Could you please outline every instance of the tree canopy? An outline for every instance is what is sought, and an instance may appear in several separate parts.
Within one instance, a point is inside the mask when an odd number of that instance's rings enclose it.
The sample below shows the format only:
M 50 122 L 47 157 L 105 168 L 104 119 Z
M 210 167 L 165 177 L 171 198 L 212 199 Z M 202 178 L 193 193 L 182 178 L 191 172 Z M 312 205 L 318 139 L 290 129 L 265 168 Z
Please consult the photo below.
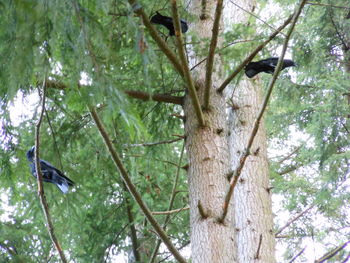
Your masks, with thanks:
M 156 237 L 152 228 L 126 189 L 87 108 L 94 105 L 122 161 L 144 201 L 152 212 L 186 208 L 170 214 L 166 225 L 168 234 L 177 248 L 183 248 L 189 245 L 189 230 L 188 197 L 182 109 L 179 102 L 186 92 L 185 85 L 165 54 L 157 45 L 139 17 L 134 12 L 138 7 L 126 1 L 47 1 L 0 1 L 0 139 L 0 189 L 0 262 L 59 262 L 59 257 L 50 239 L 37 194 L 37 182 L 31 175 L 25 154 L 34 144 L 36 122 L 42 109 L 39 102 L 45 89 L 46 103 L 40 137 L 40 157 L 54 164 L 77 184 L 67 195 L 62 195 L 54 185 L 44 184 L 46 197 L 57 236 L 70 262 L 112 262 L 117 255 L 132 255 L 133 225 L 145 256 L 151 257 Z M 277 81 L 265 118 L 269 140 L 271 189 L 275 197 L 275 227 L 279 260 L 288 262 L 312 241 L 316 248 L 315 259 L 320 259 L 329 252 L 344 245 L 328 262 L 345 262 L 350 258 L 349 239 L 350 112 L 350 34 L 349 3 L 345 0 L 316 0 L 306 4 L 292 36 L 287 55 L 297 63 L 297 68 L 284 71 Z M 246 55 L 262 42 L 287 19 L 299 1 L 259 0 L 248 22 L 255 27 L 237 24 L 225 29 L 223 48 L 217 51 L 227 63 L 223 74 L 227 75 L 245 59 Z M 167 1 L 142 0 L 138 4 L 150 18 L 157 11 L 170 16 L 171 12 Z M 255 57 L 254 61 L 277 55 L 283 41 L 284 32 L 276 37 Z M 199 48 L 195 32 L 191 27 L 192 17 L 184 0 L 179 7 L 180 16 L 188 21 L 191 41 L 186 43 L 185 49 Z M 161 246 L 158 259 L 164 262 L 174 262 L 168 251 Z M 159 26 L 154 26 L 165 40 L 169 31 Z M 261 72 L 259 76 L 266 87 L 271 76 Z M 234 88 L 244 76 L 242 71 L 230 84 Z M 169 36 L 166 41 L 171 49 L 175 50 L 175 39 Z M 304 253 L 298 257 L 299 262 L 307 262 L 308 255 Z M 155 215 L 161 225 L 168 215 Z M 168 100 L 156 98 L 156 94 L 166 96 Z M 282 228 L 289 220 L 298 217 L 286 227 Z M 173 195 L 174 203 L 168 203 Z

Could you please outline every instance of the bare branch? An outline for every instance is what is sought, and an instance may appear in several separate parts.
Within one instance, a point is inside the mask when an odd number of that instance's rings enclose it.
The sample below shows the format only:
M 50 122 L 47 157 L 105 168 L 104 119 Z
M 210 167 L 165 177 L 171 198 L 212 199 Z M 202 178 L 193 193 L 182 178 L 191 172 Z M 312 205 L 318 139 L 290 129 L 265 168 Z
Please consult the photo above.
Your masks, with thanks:
M 234 171 L 234 176 L 230 180 L 230 186 L 224 200 L 223 211 L 221 218 L 219 218 L 219 222 L 223 222 L 227 214 L 230 200 L 232 196 L 235 187 L 241 174 L 243 168 L 246 160 L 250 153 L 251 148 L 259 128 L 262 117 L 265 110 L 273 89 L 274 85 L 276 81 L 282 66 L 283 62 L 283 58 L 286 52 L 289 40 L 292 32 L 293 32 L 295 25 L 304 6 L 307 0 L 301 0 L 301 1 L 296 11 L 293 16 L 292 20 L 291 25 L 286 35 L 281 54 L 278 61 L 277 65 L 272 78 L 267 89 L 267 93 L 265 97 L 262 105 L 253 126 L 247 145 L 246 150 L 239 160 L 239 164 L 235 172 Z
M 153 101 L 169 103 L 180 105 L 184 104 L 183 103 L 183 97 L 177 96 L 168 95 L 164 94 L 150 94 L 145 92 L 132 90 L 126 90 L 125 93 L 131 97 L 145 101 Z
M 188 206 L 186 207 L 185 207 L 177 209 L 166 211 L 152 212 L 153 215 L 168 215 L 181 212 L 181 211 L 185 211 L 190 209 L 190 207 Z
M 188 64 L 183 44 L 181 28 L 180 23 L 180 19 L 178 13 L 176 0 L 172 0 L 171 2 L 172 10 L 174 25 L 176 40 L 178 50 L 181 62 L 184 68 L 184 77 L 187 83 L 188 87 L 189 94 L 198 120 L 200 126 L 204 126 L 204 119 L 202 111 L 197 93 L 193 81 Z
M 218 38 L 219 28 L 221 17 L 223 6 L 223 0 L 218 0 L 217 2 L 214 21 L 213 25 L 211 42 L 207 58 L 206 69 L 205 83 L 204 100 L 204 109 L 209 109 L 210 95 L 210 90 L 212 86 L 212 76 L 213 66 L 214 62 L 215 52 L 217 45 Z
M 141 196 L 132 182 L 125 167 L 124 166 L 109 137 L 104 126 L 97 113 L 94 107 L 89 107 L 90 113 L 98 129 L 114 162 L 120 172 L 120 174 L 130 193 L 138 204 L 143 212 L 147 219 L 153 227 L 155 231 L 162 240 L 169 250 L 178 261 L 182 263 L 185 263 L 186 261 L 181 255 L 174 245 L 172 243 L 169 238 L 165 232 L 152 215 L 152 214 L 147 205 L 143 201 Z
M 282 231 L 288 227 L 293 223 L 299 219 L 301 217 L 311 210 L 314 206 L 315 205 L 313 205 L 309 206 L 309 207 L 298 214 L 293 218 L 291 219 L 282 227 L 275 233 L 275 236 L 278 236 Z
M 320 259 L 316 260 L 315 259 L 315 263 L 322 263 L 328 260 L 333 257 L 339 252 L 345 248 L 350 242 L 350 240 L 346 242 L 332 250 L 321 257 Z
M 305 251 L 306 247 L 306 245 L 302 250 L 291 259 L 288 263 L 292 263 L 293 262 Z
M 260 257 L 260 251 L 262 243 L 262 234 L 260 234 L 258 246 L 257 251 L 254 257 L 254 259 L 259 259 Z
M 180 155 L 177 166 L 176 174 L 172 189 L 172 191 L 168 207 L 168 213 L 164 221 L 163 225 L 163 229 L 165 230 L 167 225 L 170 220 L 170 215 L 173 213 L 169 213 L 176 210 L 171 210 L 173 207 L 177 190 L 178 182 L 180 174 L 180 170 L 185 148 L 185 144 L 183 143 L 182 149 Z M 155 260 L 158 253 L 159 248 L 161 244 L 161 240 L 159 239 L 158 239 L 155 247 L 150 258 L 149 263 L 153 263 Z M 153 212 L 153 214 L 157 213 L 157 212 Z M 158 212 L 158 214 L 162 213 Z M 179 212 L 182 210 L 180 209 L 181 210 L 177 212 Z
M 138 144 L 122 145 L 125 147 L 139 147 L 152 146 L 164 144 L 168 144 L 173 143 L 184 139 L 182 138 L 176 138 L 176 139 L 161 141 L 157 142 L 145 143 Z
M 35 159 L 34 157 L 35 164 L 35 168 L 37 180 L 38 188 L 38 194 L 43 211 L 45 218 L 47 227 L 51 240 L 60 256 L 62 262 L 67 263 L 67 260 L 62 249 L 60 244 L 55 234 L 54 227 L 49 210 L 48 203 L 47 203 L 42 181 L 43 177 L 40 165 L 39 151 L 40 149 L 40 129 L 45 109 L 46 91 L 46 77 L 45 77 L 42 88 L 41 109 L 40 115 L 38 120 L 36 124 L 35 135 Z
M 128 224 L 130 228 L 130 234 L 132 246 L 132 248 L 136 263 L 137 262 L 141 262 L 141 258 L 140 254 L 138 250 L 138 240 L 136 232 L 136 230 L 134 222 L 134 217 L 132 213 L 132 207 L 129 200 L 129 196 L 125 196 L 125 200 L 127 213 L 129 224 Z M 125 183 L 123 183 L 124 189 L 127 190 Z
M 227 78 L 221 85 L 217 91 L 222 92 L 233 79 L 237 75 L 238 75 L 243 68 L 256 56 L 258 52 L 259 52 L 272 40 L 290 23 L 293 17 L 293 15 L 292 15 L 285 21 L 283 25 L 282 25 L 273 33 L 269 36 L 267 40 L 266 40 L 261 44 L 252 52 L 247 57 L 236 69 L 233 73 L 227 77 Z
M 200 201 L 198 201 L 198 203 L 197 207 L 201 216 L 202 219 L 204 219 L 208 218 L 208 214 L 206 213 Z
M 182 76 L 184 76 L 183 71 L 183 67 L 181 63 L 175 54 L 169 47 L 165 41 L 163 39 L 158 33 L 151 23 L 148 17 L 140 5 L 136 0 L 128 0 L 129 3 L 133 9 L 134 13 L 140 17 L 141 17 L 142 21 L 145 26 L 149 31 L 151 36 L 152 37 L 159 47 L 168 58 L 170 62 L 171 62 L 178 73 Z

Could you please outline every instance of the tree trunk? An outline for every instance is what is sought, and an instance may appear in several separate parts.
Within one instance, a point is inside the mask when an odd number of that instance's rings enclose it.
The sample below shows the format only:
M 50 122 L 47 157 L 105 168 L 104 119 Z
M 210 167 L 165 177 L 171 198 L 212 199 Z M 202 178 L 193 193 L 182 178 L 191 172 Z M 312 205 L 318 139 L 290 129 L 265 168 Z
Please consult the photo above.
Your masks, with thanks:
M 210 102 L 210 109 L 203 112 L 206 126 L 200 128 L 189 96 L 186 96 L 184 107 L 186 119 L 185 126 L 186 142 L 186 146 L 189 162 L 188 174 L 189 178 L 190 210 L 191 236 L 191 255 L 193 263 L 214 263 L 235 262 L 234 253 L 234 232 L 233 213 L 229 214 L 226 219 L 225 224 L 218 223 L 217 219 L 222 212 L 223 201 L 228 185 L 227 175 L 229 172 L 230 163 L 229 162 L 227 121 L 225 109 L 225 97 L 214 91 L 223 80 L 217 73 L 221 66 L 221 62 L 217 59 L 214 64 L 217 65 L 213 74 L 213 87 L 211 87 Z M 201 1 L 191 1 L 191 13 L 197 17 L 196 22 L 190 26 L 195 32 L 199 39 L 207 38 L 211 38 L 216 1 L 207 1 L 207 18 L 204 20 L 199 20 L 202 13 Z M 205 63 L 195 68 L 194 77 L 195 84 L 198 88 L 198 94 L 201 102 L 203 102 L 204 87 L 205 79 Z M 191 54 L 191 64 L 194 65 L 203 58 L 199 52 Z M 199 203 L 203 208 L 205 215 L 200 215 Z M 203 45 L 203 50 L 208 50 Z
M 274 243 L 273 226 L 266 151 L 266 139 L 264 127 L 261 126 L 253 147 L 254 155 L 249 157 L 231 203 L 224 224 L 217 223 L 217 218 L 221 215 L 224 198 L 229 185 L 227 178 L 228 173 L 236 168 L 238 160 L 245 148 L 253 123 L 261 102 L 260 83 L 243 80 L 235 93 L 235 103 L 239 104 L 239 109 L 231 110 L 228 117 L 225 96 L 215 91 L 224 79 L 219 74 L 222 70 L 222 61 L 216 56 L 210 99 L 210 110 L 204 111 L 205 127 L 200 127 L 189 96 L 185 98 L 184 109 L 186 120 L 185 124 L 186 148 L 189 160 L 189 167 L 188 172 L 189 180 L 192 262 L 211 263 L 220 263 L 275 262 L 274 255 Z M 208 0 L 206 4 L 206 12 L 203 12 L 202 1 L 191 1 L 190 10 L 193 15 L 198 18 L 190 27 L 200 39 L 211 39 L 216 1 Z M 203 102 L 205 75 L 205 62 L 196 67 L 193 73 L 200 101 Z M 225 5 L 226 10 L 225 19 L 235 12 L 235 22 L 241 22 L 247 19 L 247 15 L 239 12 L 240 16 L 236 14 L 237 9 L 227 3 Z M 191 67 L 203 59 L 202 51 L 209 48 L 204 47 L 193 51 L 190 56 Z M 251 10 L 254 2 L 247 0 L 239 4 L 243 7 Z

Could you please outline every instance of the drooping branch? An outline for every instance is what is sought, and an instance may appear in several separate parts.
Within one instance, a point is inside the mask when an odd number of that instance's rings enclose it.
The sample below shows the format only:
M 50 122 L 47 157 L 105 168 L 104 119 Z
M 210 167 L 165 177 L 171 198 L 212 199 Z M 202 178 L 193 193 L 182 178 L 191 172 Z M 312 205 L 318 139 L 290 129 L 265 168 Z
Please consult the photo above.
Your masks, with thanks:
M 320 259 L 316 260 L 315 259 L 315 263 L 321 263 L 325 262 L 336 255 L 339 252 L 345 248 L 350 242 L 350 240 L 346 242 L 332 250 L 321 257 Z
M 163 94 L 150 94 L 145 92 L 132 90 L 126 90 L 125 93 L 129 96 L 133 98 L 139 99 L 145 101 L 153 101 L 169 103 L 180 105 L 184 104 L 183 103 L 183 97 L 181 96 L 174 96 Z
M 183 43 L 182 36 L 180 21 L 179 14 L 178 16 L 177 4 L 176 0 L 172 0 L 171 2 L 172 12 L 174 24 L 175 33 L 177 46 L 179 53 L 180 59 L 183 66 L 184 72 L 184 77 L 187 84 L 190 97 L 197 117 L 200 126 L 204 126 L 204 120 L 202 111 L 197 93 L 195 87 L 190 71 L 187 60 Z
M 39 150 L 40 152 L 40 129 L 42 122 L 45 109 L 46 91 L 46 77 L 45 77 L 42 88 L 41 107 L 41 111 L 38 120 L 36 124 L 35 135 L 35 157 L 34 155 L 35 166 L 38 188 L 38 194 L 43 211 L 45 218 L 50 238 L 61 258 L 62 262 L 66 263 L 67 261 L 63 251 L 59 242 L 55 234 L 54 228 L 46 199 L 43 186 L 43 177 L 40 165 Z
M 291 219 L 282 227 L 275 233 L 275 236 L 278 236 L 281 232 L 282 234 L 282 231 L 288 227 L 293 223 L 296 221 L 301 217 L 311 210 L 314 206 L 315 205 L 313 205 L 309 206 L 309 207 L 298 214 L 293 218 Z
M 90 113 L 103 139 L 112 159 L 119 170 L 122 178 L 130 193 L 138 204 L 140 208 L 160 238 L 169 250 L 178 261 L 182 263 L 185 263 L 186 261 L 172 243 L 169 238 L 165 232 L 155 219 L 152 214 L 148 207 L 144 202 L 140 194 L 131 180 L 126 169 L 123 164 L 110 139 L 105 128 L 94 107 L 89 107 Z
M 141 17 L 142 21 L 145 26 L 149 31 L 151 36 L 157 44 L 162 51 L 167 57 L 178 73 L 182 76 L 184 76 L 183 71 L 183 67 L 174 52 L 172 51 L 164 40 L 158 33 L 151 23 L 148 17 L 141 6 L 140 5 L 136 0 L 128 0 L 129 3 L 133 9 L 134 13 L 140 17 Z
M 214 21 L 213 25 L 211 42 L 207 58 L 206 69 L 205 83 L 204 100 L 204 109 L 209 109 L 210 95 L 210 90 L 212 86 L 212 76 L 213 66 L 214 62 L 215 52 L 217 45 L 219 30 L 219 28 L 221 17 L 223 6 L 223 0 L 218 0 L 217 2 Z
M 258 53 L 259 52 L 272 40 L 292 21 L 293 15 L 291 15 L 284 23 L 284 24 L 280 26 L 277 30 L 270 35 L 267 40 L 266 40 L 257 47 L 254 51 L 250 53 L 244 61 L 233 71 L 221 85 L 217 91 L 219 92 L 223 92 L 223 91 L 227 86 L 240 72 Z
M 296 23 L 305 4 L 308 0 L 301 0 L 301 1 L 293 16 L 292 20 L 291 25 L 286 35 L 281 54 L 278 61 L 277 65 L 271 80 L 268 86 L 266 95 L 257 117 L 253 125 L 252 131 L 248 141 L 247 146 L 245 151 L 238 162 L 239 164 L 234 173 L 234 176 L 230 180 L 230 185 L 225 197 L 222 216 L 219 218 L 219 222 L 223 222 L 227 214 L 230 200 L 232 196 L 235 187 L 237 183 L 242 171 L 247 158 L 250 154 L 250 151 L 256 135 L 258 131 L 262 117 L 265 111 L 275 83 L 278 77 L 280 71 L 282 67 L 284 55 L 285 55 L 290 37 L 294 29 Z
M 180 174 L 180 170 L 185 148 L 185 144 L 183 142 L 183 144 L 179 159 L 177 166 L 176 174 L 172 189 L 172 191 L 168 207 L 168 213 L 166 216 L 165 221 L 164 219 L 163 229 L 167 229 L 166 228 L 167 225 L 170 220 L 171 213 L 169 213 L 175 210 L 172 210 L 174 204 L 175 198 L 177 191 L 178 182 Z M 155 247 L 150 258 L 149 263 L 153 263 L 155 260 L 158 253 L 159 248 L 161 244 L 161 243 L 160 239 L 158 239 Z M 154 216 L 158 212 L 153 212 Z M 180 212 L 181 210 L 177 211 Z M 160 214 L 159 211 L 158 214 Z

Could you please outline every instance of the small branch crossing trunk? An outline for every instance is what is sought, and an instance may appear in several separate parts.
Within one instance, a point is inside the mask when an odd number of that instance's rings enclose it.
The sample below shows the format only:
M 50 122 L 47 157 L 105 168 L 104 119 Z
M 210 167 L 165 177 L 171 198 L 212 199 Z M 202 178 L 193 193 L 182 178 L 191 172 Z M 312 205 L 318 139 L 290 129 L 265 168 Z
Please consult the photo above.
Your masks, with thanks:
M 191 230 L 191 258 L 193 263 L 241 263 L 258 262 L 275 263 L 273 225 L 267 163 L 265 130 L 262 124 L 253 147 L 254 153 L 248 159 L 242 174 L 242 180 L 237 185 L 224 222 L 217 222 L 223 211 L 224 198 L 229 186 L 228 177 L 237 165 L 237 161 L 244 150 L 251 131 L 251 127 L 254 121 L 261 102 L 261 87 L 259 81 L 253 82 L 246 80 L 241 81 L 240 87 L 236 87 L 234 102 L 240 107 L 233 109 L 229 108 L 227 94 L 221 94 L 215 91 L 221 85 L 225 78 L 223 71 L 222 62 L 219 55 L 215 55 L 214 61 L 209 108 L 203 109 L 204 127 L 200 126 L 190 99 L 188 95 L 184 99 L 186 149 L 189 161 L 188 177 L 189 183 Z M 211 38 L 217 0 L 191 1 L 189 10 L 196 18 L 190 27 L 200 39 L 206 40 Z M 192 71 L 193 77 L 202 106 L 204 102 L 206 66 L 203 62 Z M 203 44 L 199 49 L 197 47 L 189 52 L 190 68 L 207 56 L 209 47 Z M 234 17 L 234 22 L 245 21 L 247 15 L 230 5 L 225 0 L 224 17 Z M 247 0 L 238 4 L 251 11 L 253 1 Z M 222 39 L 218 38 L 218 48 L 220 48 Z M 224 28 L 221 20 L 220 31 Z M 240 17 L 233 13 L 239 13 Z

